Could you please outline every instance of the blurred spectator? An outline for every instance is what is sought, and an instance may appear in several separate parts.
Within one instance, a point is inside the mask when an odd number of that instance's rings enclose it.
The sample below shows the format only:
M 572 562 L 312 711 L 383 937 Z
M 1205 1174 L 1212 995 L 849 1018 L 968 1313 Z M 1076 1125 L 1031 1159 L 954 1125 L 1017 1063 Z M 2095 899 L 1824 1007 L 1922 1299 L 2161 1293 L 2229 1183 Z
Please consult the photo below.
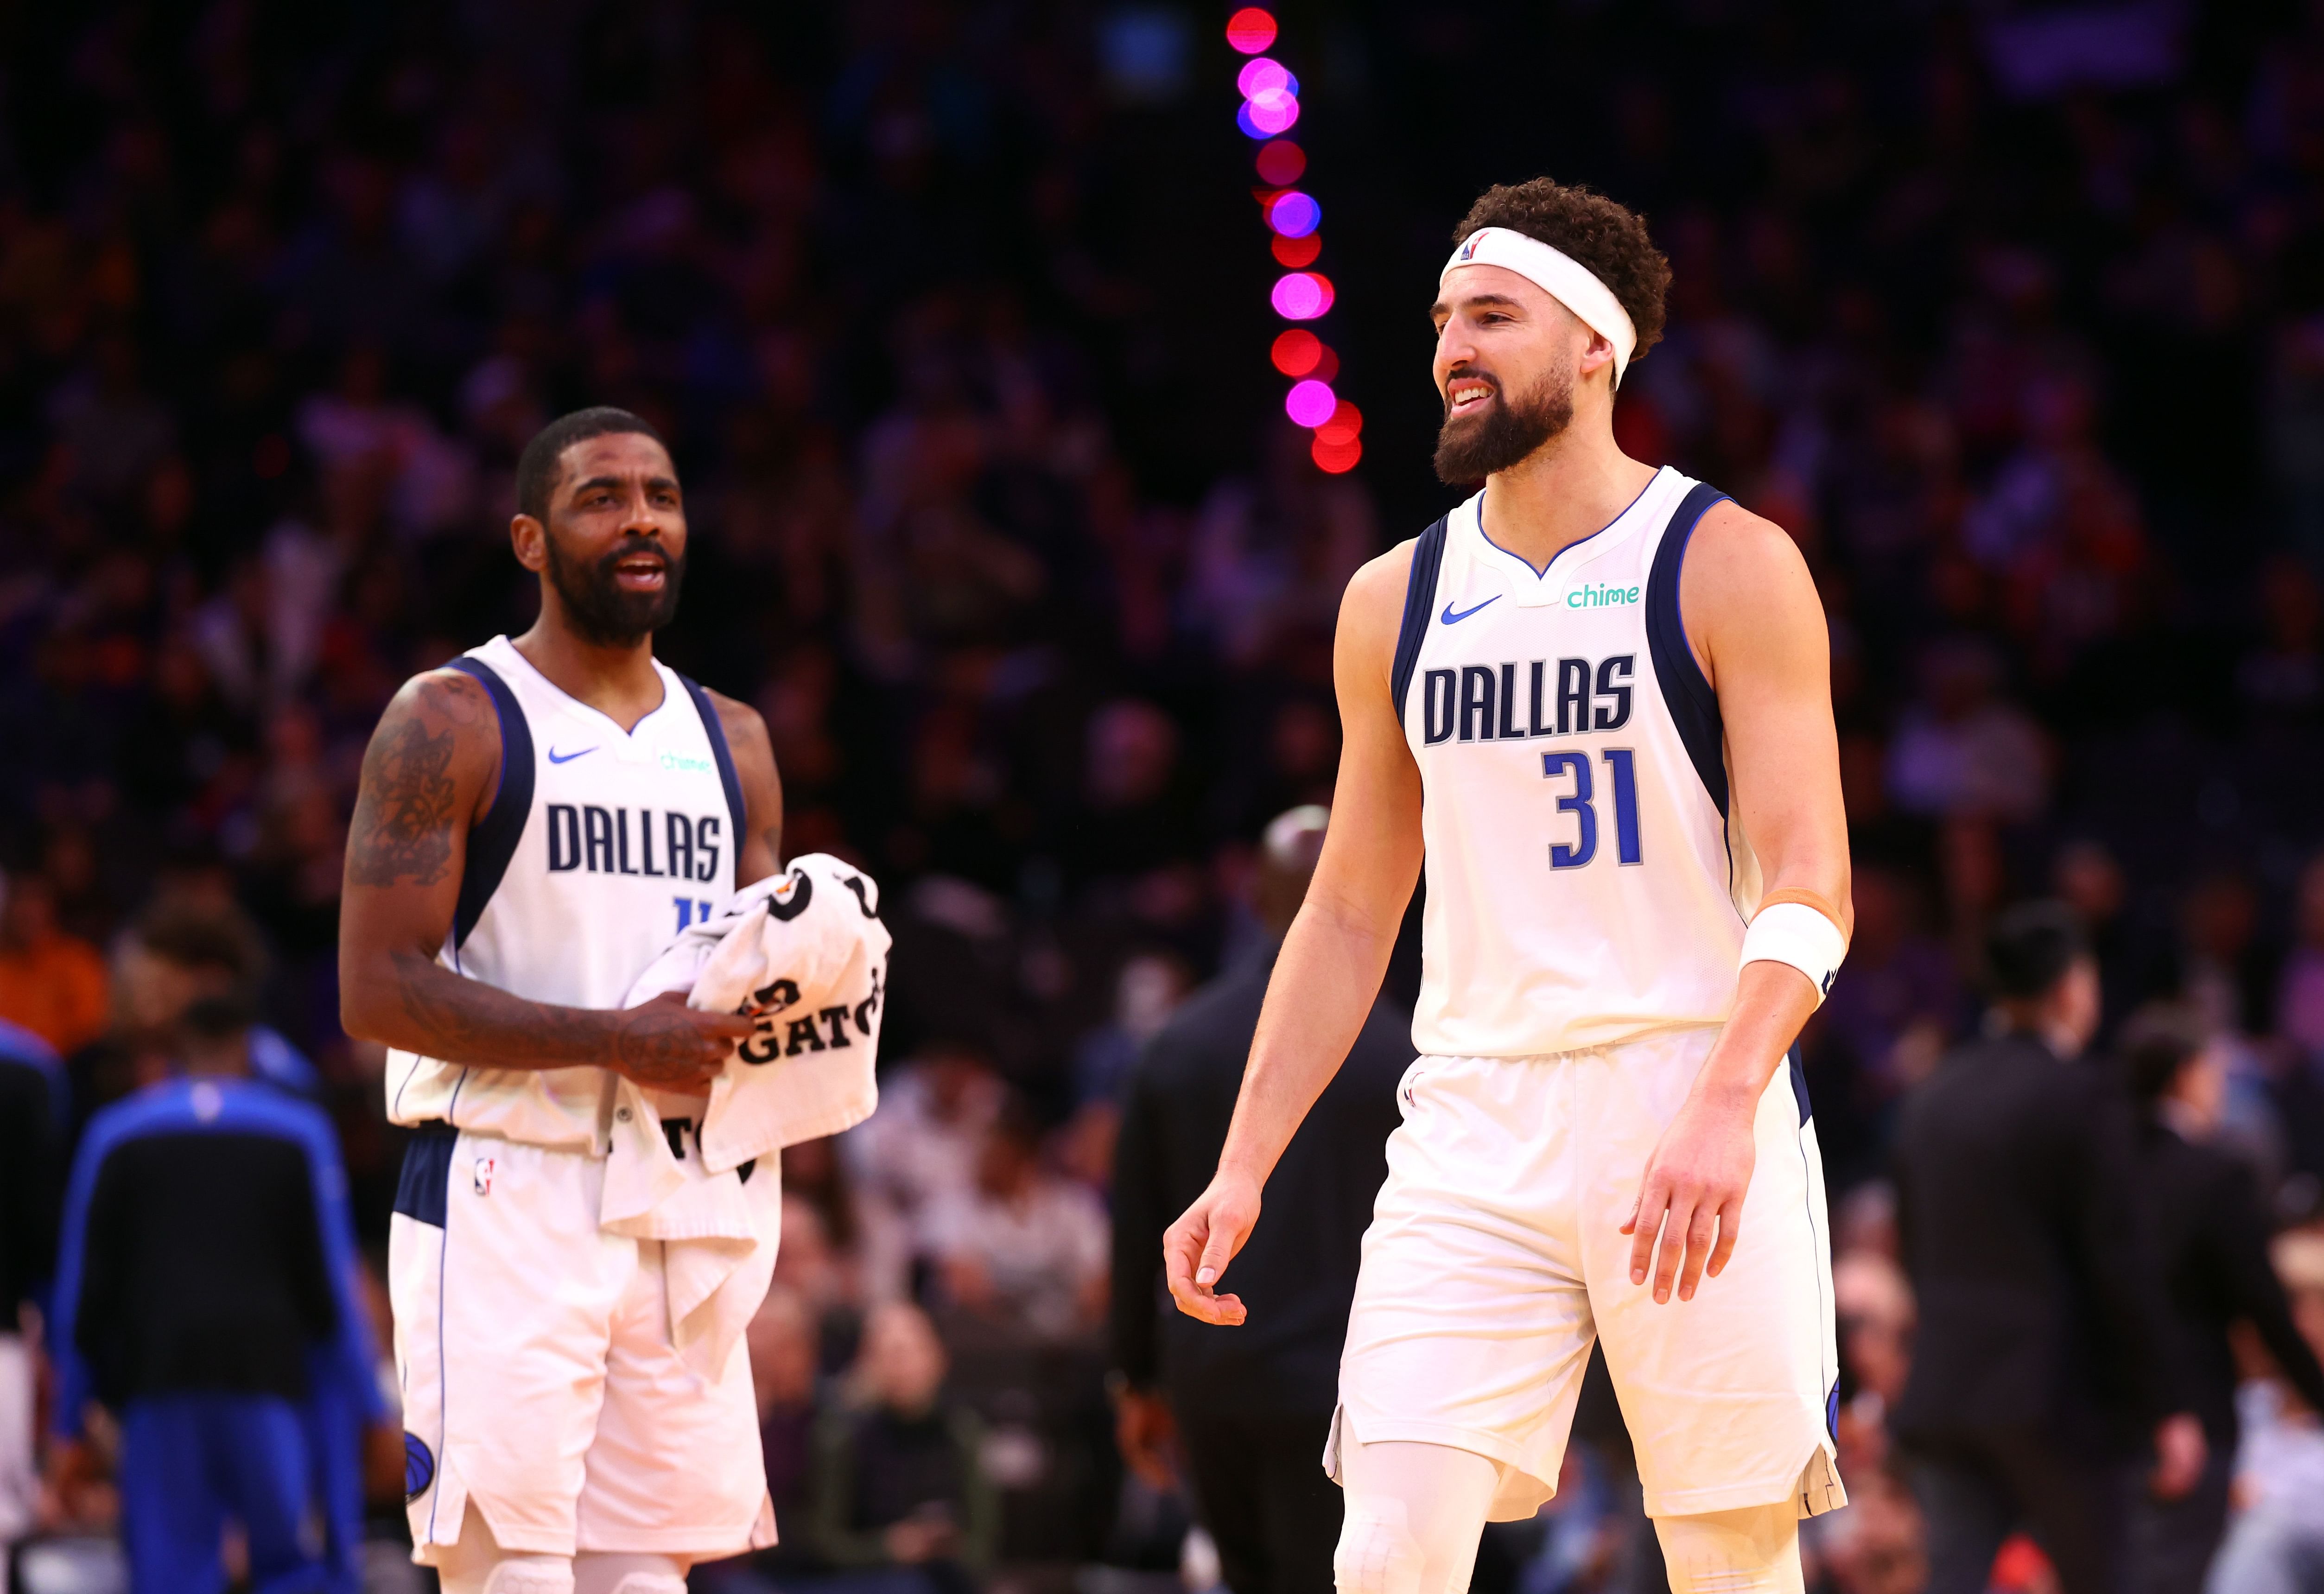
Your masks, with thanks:
M 93 1465 L 85 1429 L 89 1405 L 99 1402 L 120 1424 L 122 1521 L 135 1594 L 220 1588 L 220 1538 L 228 1521 L 238 1525 L 258 1587 L 356 1589 L 365 1459 L 383 1451 L 401 1467 L 401 1438 L 384 1413 L 371 1331 L 357 1289 L 354 1241 L 335 1137 L 320 1113 L 252 1080 L 247 997 L 218 994 L 193 1001 L 179 1023 L 186 1079 L 156 1085 L 92 1119 L 73 1168 L 60 1256 L 54 1348 L 60 1371 L 54 1415 L 61 1494 Z
M 269 960 L 256 926 L 238 906 L 189 894 L 160 898 L 141 913 L 114 945 L 112 1025 L 103 1040 L 74 1060 L 74 1068 L 89 1093 L 85 1110 L 156 1081 L 170 1066 L 177 1024 L 193 1002 L 223 996 L 254 1003 L 264 986 Z M 254 1022 L 249 1032 L 249 1063 L 255 1080 L 306 1099 L 319 1098 L 322 1084 L 314 1065 L 272 1026 Z
M 815 1313 L 797 1294 L 780 1285 L 770 1289 L 750 1324 L 747 1338 L 769 1494 L 780 1537 L 775 1547 L 725 1562 L 696 1567 L 689 1586 L 710 1594 L 770 1594 L 785 1581 L 823 1571 L 815 1550 L 809 1489 L 815 1464 L 815 1437 L 818 1418 L 818 1332 Z
M 2122 1018 L 2142 1003 L 2168 994 L 2177 986 L 2177 954 L 2170 925 L 2152 923 L 2131 900 L 2128 881 L 2119 859 L 2100 842 L 2085 838 L 2067 843 L 2052 864 L 2052 883 L 2060 898 L 2076 912 L 2098 961 L 2105 1005 L 2100 1037 L 2110 1036 Z
M 1074 1096 L 1078 1103 L 1118 1102 L 1135 1059 L 1186 997 L 1190 982 L 1183 963 L 1167 953 L 1140 953 L 1126 960 L 1116 977 L 1113 1009 L 1110 1022 L 1084 1036 L 1074 1056 Z
M 948 1358 L 926 1314 L 909 1303 L 894 1302 L 877 1308 L 867 1322 L 861 1353 L 850 1377 L 851 1400 L 822 1418 L 816 1433 L 812 1519 L 813 1544 L 825 1562 L 848 1572 L 832 1587 L 870 1594 L 966 1594 L 993 1560 L 999 1525 L 999 1498 L 981 1462 L 982 1426 L 971 1413 L 944 1398 Z
M 986 1129 L 1001 1113 L 1007 1092 L 978 1049 L 964 1043 L 940 1040 L 886 1074 L 874 1116 L 846 1134 L 841 1143 L 865 1202 L 883 1203 L 908 1227 L 933 1207 L 964 1197 L 970 1188 Z
M 1218 1546 L 1223 1577 L 1235 1594 L 1318 1594 L 1331 1586 L 1342 1500 L 1319 1464 L 1337 1397 L 1337 1370 L 1364 1232 L 1386 1171 L 1385 1141 L 1400 1121 L 1395 1085 L 1413 1057 L 1405 1019 L 1383 1002 L 1374 1008 L 1345 1062 L 1299 1128 L 1269 1179 L 1267 1209 L 1232 1269 L 1250 1321 L 1238 1329 L 1210 1327 L 1179 1314 L 1160 1285 L 1162 1234 L 1213 1176 L 1277 953 L 1312 879 L 1329 815 L 1323 807 L 1299 806 L 1267 827 L 1255 888 L 1256 906 L 1270 938 L 1258 954 L 1194 993 L 1150 1043 L 1128 1082 L 1114 1190 L 1112 1354 L 1120 1379 L 1116 1421 L 1125 1460 L 1158 1488 L 1181 1457 L 1202 1519 Z
M 2034 902 L 2004 912 L 1987 941 L 1997 1019 L 1994 1037 L 1956 1050 L 1904 1105 L 1893 1150 L 1904 1263 L 1918 1304 L 1916 1353 L 1893 1421 L 1928 1528 L 1929 1594 L 1982 1594 L 1997 1553 L 2013 1529 L 2030 1526 L 2054 1564 L 2064 1594 L 2109 1594 L 2125 1585 L 2129 1466 L 2153 1436 L 2155 1494 L 2176 1501 L 2200 1481 L 2205 1442 L 2173 1359 L 2159 1269 L 2138 1217 L 2130 1114 L 2124 1095 L 2080 1058 L 2099 1019 L 2098 969 L 2075 918 L 2062 904 Z
M 106 1023 L 107 984 L 104 959 L 95 947 L 65 933 L 57 924 L 54 894 L 47 880 L 31 873 L 0 877 L 0 1018 L 31 1031 L 60 1052 L 74 1051 L 103 1032 Z
M 2241 1506 L 2210 1571 L 2208 1594 L 2306 1594 L 2324 1582 L 2324 1411 L 2298 1405 L 2284 1385 L 2269 1379 L 2246 1384 L 2238 1401 L 2244 1436 L 2236 1468 Z M 2279 1236 L 2271 1249 L 2274 1271 L 2291 1299 L 2301 1334 L 2316 1356 L 2324 1359 L 2324 1235 L 2312 1230 Z
M 2273 983 L 2277 964 L 2261 934 L 2259 899 L 2251 880 L 2238 869 L 2224 868 L 2207 871 L 2191 883 L 2182 899 L 2182 954 L 2181 994 L 2196 1008 L 2210 1030 L 2248 1035 L 2264 1033 L 2274 1009 Z
M 2286 958 L 2279 977 L 2276 1032 L 2313 1055 L 2324 1055 L 2324 853 L 2310 859 L 2299 876 L 2293 904 L 2295 943 Z
M 2209 1144 L 2218 1129 L 2227 1090 L 2226 1060 L 2190 1011 L 2151 1008 L 2133 1016 L 2121 1041 L 2128 1079 L 2142 1116 L 2136 1174 L 2171 1310 L 2176 1356 L 2209 1450 L 2201 1481 L 2186 1497 L 2166 1503 L 2141 1500 L 2134 1525 L 2134 1586 L 2151 1594 L 2198 1594 L 2226 1523 L 2238 1436 L 2236 1414 L 2236 1365 L 2230 1332 L 2239 1322 L 2253 1326 L 2283 1378 L 2311 1409 L 2324 1411 L 2324 1369 L 2302 1337 L 2268 1258 L 2268 1223 L 2249 1169 L 2241 1158 Z
M 1999 699 L 2003 666 L 1991 649 L 1982 642 L 1962 640 L 1933 645 L 1923 660 L 1923 698 L 1904 712 L 1891 745 L 1886 786 L 1892 801 L 1906 812 L 1938 817 L 1995 819 L 2016 824 L 2039 816 L 2048 806 L 2050 753 L 2046 738 L 2030 714 Z
M 1106 1228 L 1103 1209 L 1088 1189 L 1059 1176 L 1044 1165 L 1041 1130 L 1022 1103 L 1012 1101 L 985 1128 L 970 1190 L 927 1208 L 920 1225 L 920 1242 L 936 1267 L 943 1300 L 973 1319 L 1045 1341 L 1070 1340 L 1094 1329 L 1105 1311 Z

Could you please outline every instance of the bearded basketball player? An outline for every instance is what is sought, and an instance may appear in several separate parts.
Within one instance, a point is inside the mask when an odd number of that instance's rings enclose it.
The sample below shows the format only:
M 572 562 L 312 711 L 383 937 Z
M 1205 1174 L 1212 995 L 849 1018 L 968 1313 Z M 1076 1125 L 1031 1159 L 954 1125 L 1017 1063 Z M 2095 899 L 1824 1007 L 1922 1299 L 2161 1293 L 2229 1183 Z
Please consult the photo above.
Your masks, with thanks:
M 1797 1520 L 1844 1504 L 1830 1424 L 1837 1372 L 1822 1179 L 1793 1043 L 1831 985 L 1850 931 L 1849 871 L 1821 604 L 1802 557 L 1783 530 L 1678 471 L 1627 457 L 1610 425 L 1618 385 L 1662 332 L 1669 271 L 1639 217 L 1602 196 L 1542 179 L 1486 192 L 1458 227 L 1434 306 L 1441 478 L 1482 490 L 1351 578 L 1339 618 L 1334 674 L 1346 743 L 1322 861 L 1277 965 L 1216 1177 L 1166 1237 L 1166 1276 L 1182 1311 L 1220 1325 L 1246 1317 L 1221 1278 L 1258 1221 L 1267 1175 L 1357 1034 L 1425 860 L 1424 981 L 1385 1182 L 1365 1240 L 1326 1466 L 1345 1491 L 1334 1577 L 1342 1594 L 1460 1594 L 1486 1521 L 1529 1516 L 1553 1493 L 1591 1344 L 1602 1341 L 1675 1590 L 1800 1589 Z
M 413 1129 L 392 1221 L 390 1284 L 406 1433 L 408 1516 L 418 1560 L 437 1568 L 445 1594 L 684 1594 L 690 1563 L 773 1542 L 746 1351 L 699 1365 L 673 1341 L 672 1240 L 634 1239 L 601 1225 L 613 1125 L 655 1118 L 679 1161 L 689 1164 L 714 1077 L 751 1021 L 670 1001 L 622 1009 L 631 985 L 677 932 L 778 867 L 782 794 L 764 724 L 749 706 L 708 692 L 654 659 L 653 633 L 676 615 L 689 536 L 678 471 L 650 425 L 633 413 L 599 407 L 557 419 L 530 441 L 519 462 L 512 552 L 540 580 L 539 622 L 409 681 L 387 709 L 367 752 L 347 852 L 339 948 L 344 1027 L 385 1046 L 388 1114 Z M 775 1236 L 768 1225 L 740 1265 L 771 1274 Z M 770 1169 L 752 1193 L 763 1208 L 776 1185 Z

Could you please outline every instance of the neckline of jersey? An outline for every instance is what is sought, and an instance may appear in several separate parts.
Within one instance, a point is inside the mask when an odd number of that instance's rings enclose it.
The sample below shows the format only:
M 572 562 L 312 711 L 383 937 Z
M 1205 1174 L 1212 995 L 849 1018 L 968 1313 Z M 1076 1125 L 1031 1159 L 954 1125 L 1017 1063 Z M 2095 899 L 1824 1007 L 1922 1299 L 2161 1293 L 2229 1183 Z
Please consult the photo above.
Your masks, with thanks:
M 560 698 L 567 708 L 581 714 L 599 719 L 613 733 L 632 742 L 640 731 L 669 705 L 673 696 L 669 672 L 658 659 L 651 660 L 663 686 L 663 696 L 660 702 L 641 717 L 632 728 L 625 730 L 603 711 L 571 696 L 540 671 L 504 633 L 495 640 L 506 644 L 508 653 L 522 669 L 542 686 Z
M 1558 549 L 1545 566 L 1536 570 L 1528 560 L 1493 541 L 1483 527 L 1483 508 L 1487 489 L 1480 490 L 1471 502 L 1474 508 L 1473 523 L 1480 539 L 1489 548 L 1527 572 L 1537 583 L 1545 582 L 1560 559 L 1621 526 L 1674 468 L 1666 465 L 1656 468 L 1655 473 L 1627 505 L 1601 528 Z

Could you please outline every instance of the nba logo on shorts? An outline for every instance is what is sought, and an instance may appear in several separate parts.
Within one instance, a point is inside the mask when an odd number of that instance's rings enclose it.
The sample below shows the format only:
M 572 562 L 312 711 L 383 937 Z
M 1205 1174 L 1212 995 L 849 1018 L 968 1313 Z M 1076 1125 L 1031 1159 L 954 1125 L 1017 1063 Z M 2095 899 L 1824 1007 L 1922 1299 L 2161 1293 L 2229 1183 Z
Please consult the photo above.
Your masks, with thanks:
M 475 1193 L 480 1196 L 490 1195 L 497 1166 L 496 1159 L 492 1157 L 481 1157 L 473 1166 L 473 1178 Z

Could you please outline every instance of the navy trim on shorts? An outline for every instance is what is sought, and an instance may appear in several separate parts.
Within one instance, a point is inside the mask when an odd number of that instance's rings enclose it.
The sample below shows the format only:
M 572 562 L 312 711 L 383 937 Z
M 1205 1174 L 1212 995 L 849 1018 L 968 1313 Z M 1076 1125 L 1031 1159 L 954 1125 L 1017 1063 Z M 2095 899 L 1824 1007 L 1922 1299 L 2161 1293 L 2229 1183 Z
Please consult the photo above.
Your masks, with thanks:
M 502 752 L 497 788 L 485 816 L 469 833 L 451 941 L 456 950 L 465 944 L 502 881 L 528 823 L 533 802 L 536 764 L 528 723 L 515 696 L 499 675 L 480 659 L 465 656 L 451 660 L 447 667 L 470 676 L 484 687 L 493 701 L 499 723 Z
M 1715 694 L 1694 658 L 1685 634 L 1680 606 L 1680 579 L 1686 548 L 1696 524 L 1711 505 L 1729 496 L 1706 484 L 1698 484 L 1683 497 L 1671 517 L 1654 557 L 1646 594 L 1646 621 L 1649 649 L 1667 710 L 1702 782 L 1723 820 L 1729 816 L 1729 795 L 1723 754 L 1723 726 Z
M 731 845 L 735 885 L 741 886 L 741 853 L 746 835 L 746 807 L 737 772 L 721 721 L 705 689 L 687 676 L 673 671 L 694 702 L 704 726 L 730 810 L 733 839 Z
M 1795 1042 L 1787 1055 L 1787 1067 L 1797 1109 L 1799 1123 L 1803 1127 L 1811 1120 L 1812 1105 L 1804 1073 L 1802 1047 Z
M 1407 587 L 1392 666 L 1391 691 L 1400 725 L 1403 722 L 1408 692 L 1429 624 L 1449 525 L 1449 515 L 1434 521 L 1416 539 L 1407 580 Z
M 442 1230 L 447 1223 L 450 1168 L 459 1130 L 441 1120 L 430 1120 L 416 1126 L 406 1149 L 392 1211 Z

